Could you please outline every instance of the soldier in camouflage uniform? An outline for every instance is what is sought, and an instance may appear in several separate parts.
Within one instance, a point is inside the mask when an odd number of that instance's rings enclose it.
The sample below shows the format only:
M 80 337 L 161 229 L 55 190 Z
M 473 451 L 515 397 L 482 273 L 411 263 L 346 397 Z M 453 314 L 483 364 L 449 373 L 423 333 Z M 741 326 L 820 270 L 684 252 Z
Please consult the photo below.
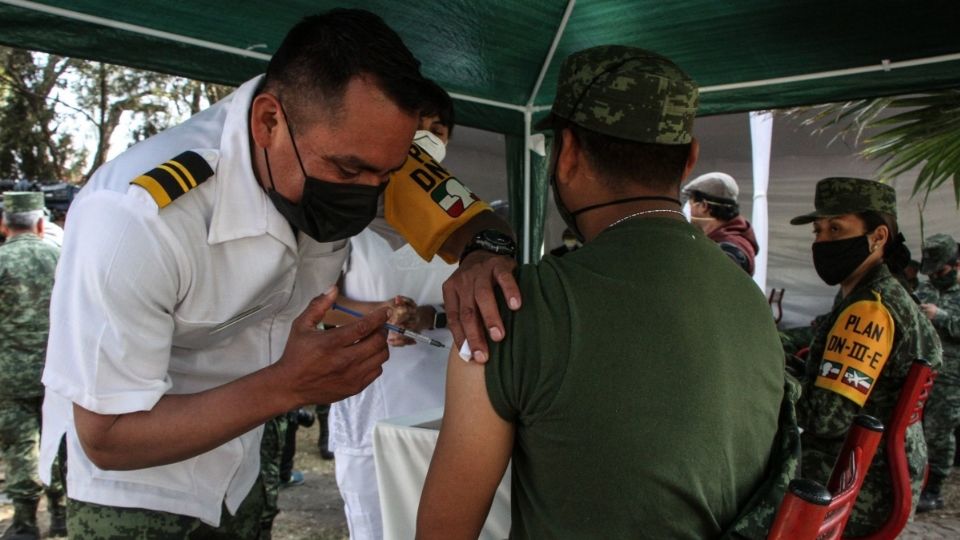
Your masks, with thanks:
M 919 286 L 916 293 L 922 303 L 920 307 L 939 334 L 943 349 L 944 363 L 925 408 L 924 424 L 929 456 L 929 476 L 917 508 L 921 512 L 942 508 L 944 504 L 940 491 L 942 483 L 950 473 L 956 449 L 955 429 L 960 425 L 960 286 L 957 282 L 957 245 L 953 238 L 945 234 L 936 234 L 924 240 L 921 272 L 929 276 L 929 280 Z
M 6 493 L 14 504 L 13 523 L 3 535 L 3 539 L 22 539 L 37 538 L 39 533 L 36 521 L 36 510 L 42 487 L 38 475 L 38 450 L 42 400 L 44 392 L 41 380 L 47 342 L 49 302 L 59 250 L 43 241 L 43 194 L 39 192 L 6 192 L 4 196 L 4 213 L 0 227 L 7 240 L 0 248 L 0 365 L 0 445 L 6 465 Z M 55 484 L 47 492 L 52 516 L 51 535 L 66 535 L 62 484 Z
M 792 225 L 814 223 L 813 261 L 818 274 L 829 285 L 841 285 L 841 293 L 829 316 L 820 325 L 812 342 L 803 382 L 803 393 L 798 404 L 798 418 L 803 431 L 802 475 L 826 485 L 854 416 L 863 412 L 888 423 L 913 360 L 926 359 L 938 370 L 941 363 L 941 347 L 933 327 L 901 284 L 890 274 L 906 264 L 902 235 L 897 232 L 895 191 L 892 187 L 868 180 L 849 178 L 828 178 L 817 183 L 814 212 L 791 220 Z M 847 526 L 846 535 L 861 536 L 873 532 L 889 516 L 892 490 L 884 439 L 880 445 Z M 907 431 L 906 448 L 916 502 L 926 462 L 926 445 L 921 425 L 913 425 Z

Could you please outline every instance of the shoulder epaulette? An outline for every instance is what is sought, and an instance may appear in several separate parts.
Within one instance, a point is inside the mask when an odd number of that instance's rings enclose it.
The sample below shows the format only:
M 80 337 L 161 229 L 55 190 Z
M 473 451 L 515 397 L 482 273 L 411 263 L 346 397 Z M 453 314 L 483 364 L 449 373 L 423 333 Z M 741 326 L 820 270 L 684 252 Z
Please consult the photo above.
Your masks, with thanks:
M 186 151 L 129 182 L 140 186 L 148 191 L 160 208 L 164 208 L 180 196 L 195 188 L 213 175 L 214 171 L 203 157 L 194 151 Z

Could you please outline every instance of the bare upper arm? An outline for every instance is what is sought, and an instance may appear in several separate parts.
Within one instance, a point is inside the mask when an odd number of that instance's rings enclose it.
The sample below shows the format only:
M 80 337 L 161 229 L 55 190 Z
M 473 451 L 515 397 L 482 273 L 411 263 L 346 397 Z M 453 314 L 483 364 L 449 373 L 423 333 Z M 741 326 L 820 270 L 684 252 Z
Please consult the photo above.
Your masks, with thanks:
M 437 538 L 476 538 L 481 530 L 495 493 L 509 461 L 513 446 L 514 426 L 500 417 L 493 408 L 486 389 L 484 365 L 462 361 L 454 349 L 448 361 L 445 410 L 438 441 L 427 476 L 418 511 L 417 537 L 422 539 Z

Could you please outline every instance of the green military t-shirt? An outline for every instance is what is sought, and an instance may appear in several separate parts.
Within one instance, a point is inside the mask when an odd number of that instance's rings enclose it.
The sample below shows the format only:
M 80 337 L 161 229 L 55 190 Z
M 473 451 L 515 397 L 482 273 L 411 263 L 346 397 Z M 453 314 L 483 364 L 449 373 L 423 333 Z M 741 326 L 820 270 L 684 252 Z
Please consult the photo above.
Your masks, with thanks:
M 524 305 L 517 313 L 501 309 L 507 329 L 505 341 L 491 344 L 491 357 L 486 369 L 487 390 L 496 413 L 517 426 L 512 462 L 513 538 L 712 538 L 729 526 L 762 479 L 775 436 L 784 380 L 782 350 L 767 301 L 757 286 L 716 245 L 688 223 L 661 217 L 632 219 L 607 230 L 579 250 L 562 258 L 546 257 L 538 266 L 526 265 L 517 271 Z

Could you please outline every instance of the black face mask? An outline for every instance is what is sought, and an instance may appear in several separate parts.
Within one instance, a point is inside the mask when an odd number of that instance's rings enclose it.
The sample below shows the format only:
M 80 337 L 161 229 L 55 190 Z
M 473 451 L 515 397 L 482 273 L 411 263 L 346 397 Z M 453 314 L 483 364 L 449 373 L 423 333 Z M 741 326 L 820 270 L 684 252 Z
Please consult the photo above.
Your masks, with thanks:
M 340 183 L 325 181 L 308 175 L 305 170 L 288 120 L 287 127 L 297 160 L 305 179 L 303 193 L 299 203 L 294 203 L 276 191 L 266 149 L 264 153 L 271 188 L 267 193 L 276 208 L 288 221 L 291 225 L 319 242 L 329 242 L 345 239 L 357 234 L 367 227 L 376 216 L 379 198 L 385 189 L 386 183 L 376 186 Z M 280 104 L 285 117 L 289 118 Z
M 948 289 L 956 283 L 957 277 L 957 269 L 952 269 L 944 275 L 937 276 L 933 275 L 928 276 L 930 284 L 939 290 L 943 291 Z
M 851 238 L 833 241 L 814 242 L 812 246 L 814 266 L 820 278 L 828 285 L 836 285 L 840 283 L 856 270 L 870 254 L 868 235 L 863 235 Z
M 557 133 L 551 155 L 551 160 L 548 170 L 549 178 L 557 210 L 567 227 L 576 237 L 581 244 L 585 242 L 585 238 L 577 225 L 576 217 L 588 211 L 604 207 L 636 201 L 654 200 L 671 202 L 681 206 L 679 199 L 662 196 L 639 196 L 619 199 L 586 207 L 572 212 L 563 202 L 559 192 L 556 170 L 561 148 L 561 136 Z

